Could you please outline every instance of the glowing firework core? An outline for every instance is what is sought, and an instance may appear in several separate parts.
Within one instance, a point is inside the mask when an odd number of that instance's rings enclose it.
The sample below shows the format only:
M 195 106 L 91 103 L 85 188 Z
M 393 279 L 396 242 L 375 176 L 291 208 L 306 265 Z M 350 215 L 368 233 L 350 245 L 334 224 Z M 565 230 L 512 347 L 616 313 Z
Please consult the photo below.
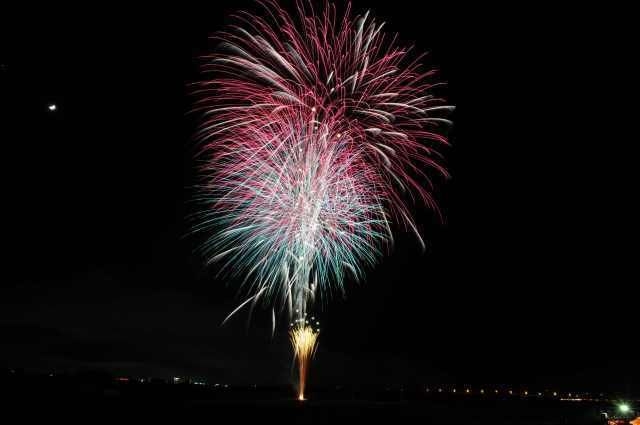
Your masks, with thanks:
M 298 400 L 305 401 L 304 394 L 309 366 L 317 347 L 317 339 L 319 333 L 310 326 L 303 324 L 293 326 L 289 333 L 294 355 L 294 360 L 297 364 L 298 368 Z

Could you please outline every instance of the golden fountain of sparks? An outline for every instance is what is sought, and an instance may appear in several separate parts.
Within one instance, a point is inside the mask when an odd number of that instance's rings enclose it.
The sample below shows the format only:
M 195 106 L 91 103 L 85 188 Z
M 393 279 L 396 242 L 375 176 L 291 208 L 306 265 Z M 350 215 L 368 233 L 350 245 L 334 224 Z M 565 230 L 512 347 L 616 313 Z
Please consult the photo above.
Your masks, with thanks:
M 289 332 L 290 338 L 294 353 L 294 361 L 296 361 L 298 366 L 298 400 L 303 401 L 307 375 L 310 363 L 315 353 L 317 346 L 317 340 L 319 333 L 310 326 L 305 324 L 300 324 L 293 327 Z

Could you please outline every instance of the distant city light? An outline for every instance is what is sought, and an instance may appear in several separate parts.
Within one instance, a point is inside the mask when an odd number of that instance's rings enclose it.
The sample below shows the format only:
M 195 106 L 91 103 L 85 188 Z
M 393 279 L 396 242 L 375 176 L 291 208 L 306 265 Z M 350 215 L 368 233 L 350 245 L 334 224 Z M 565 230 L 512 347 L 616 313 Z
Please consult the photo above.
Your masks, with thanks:
M 622 403 L 618 405 L 618 408 L 621 413 L 628 413 L 631 411 L 631 407 L 627 404 L 626 403 Z
M 55 104 L 49 104 L 48 106 L 48 110 L 53 112 L 57 110 L 57 105 Z

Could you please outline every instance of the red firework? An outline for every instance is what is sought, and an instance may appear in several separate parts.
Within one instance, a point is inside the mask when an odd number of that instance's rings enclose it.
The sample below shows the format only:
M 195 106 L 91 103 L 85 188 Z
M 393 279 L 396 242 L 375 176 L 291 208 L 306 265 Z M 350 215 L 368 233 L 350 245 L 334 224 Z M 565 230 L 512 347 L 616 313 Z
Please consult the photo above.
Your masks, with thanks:
M 296 14 L 290 15 L 275 1 L 263 1 L 264 17 L 242 12 L 236 16 L 238 23 L 215 37 L 221 44 L 218 52 L 206 58 L 202 74 L 211 78 L 199 83 L 197 108 L 204 116 L 198 136 L 203 143 L 205 185 L 202 192 L 206 205 L 198 230 L 214 230 L 204 247 L 211 260 L 222 259 L 249 283 L 253 301 L 264 295 L 281 296 L 284 304 L 301 316 L 318 289 L 328 290 L 332 284 L 341 289 L 346 270 L 359 278 L 362 264 L 374 264 L 382 246 L 392 240 L 392 226 L 399 225 L 413 230 L 424 246 L 409 209 L 416 197 L 436 212 L 429 176 L 434 173 L 447 176 L 437 149 L 448 143 L 443 133 L 450 123 L 445 114 L 454 109 L 433 93 L 435 72 L 420 67 L 421 56 L 410 58 L 409 49 L 399 46 L 395 36 L 391 37 L 367 14 L 352 17 L 350 4 L 339 19 L 334 5 L 326 2 L 318 12 L 309 3 L 297 2 Z

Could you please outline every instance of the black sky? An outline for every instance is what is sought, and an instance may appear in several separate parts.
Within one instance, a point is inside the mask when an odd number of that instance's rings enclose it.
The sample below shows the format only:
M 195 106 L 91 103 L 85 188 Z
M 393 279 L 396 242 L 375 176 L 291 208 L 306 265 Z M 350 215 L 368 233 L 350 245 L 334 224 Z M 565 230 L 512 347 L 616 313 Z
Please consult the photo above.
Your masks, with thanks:
M 434 380 L 582 385 L 628 389 L 638 380 L 638 309 L 634 211 L 637 175 L 632 158 L 634 138 L 620 123 L 628 118 L 614 58 L 624 52 L 628 29 L 619 16 L 599 10 L 574 9 L 541 3 L 520 7 L 445 5 L 355 0 L 356 11 L 370 9 L 406 42 L 430 53 L 426 64 L 439 68 L 451 102 L 457 106 L 451 149 L 445 152 L 452 179 L 440 182 L 437 194 L 446 221 L 442 224 L 423 210 L 417 212 L 429 248 L 424 255 L 411 237 L 400 235 L 394 251 L 359 285 L 350 285 L 347 300 L 337 299 L 322 313 L 323 333 L 317 367 L 324 381 L 410 382 Z M 192 136 L 198 117 L 189 114 L 188 83 L 197 79 L 198 56 L 216 47 L 206 37 L 221 28 L 232 10 L 255 7 L 248 1 L 215 1 L 208 5 L 17 10 L 7 13 L 0 46 L 0 139 L 3 151 L 3 265 L 0 294 L 0 363 L 33 368 L 106 368 L 115 372 L 164 375 L 187 373 L 236 382 L 287 382 L 289 375 L 286 340 L 282 330 L 271 343 L 267 322 L 259 311 L 247 331 L 244 317 L 221 329 L 218 325 L 238 300 L 193 251 L 197 242 L 186 236 L 194 164 Z M 55 113 L 47 109 L 48 103 L 58 104 Z

